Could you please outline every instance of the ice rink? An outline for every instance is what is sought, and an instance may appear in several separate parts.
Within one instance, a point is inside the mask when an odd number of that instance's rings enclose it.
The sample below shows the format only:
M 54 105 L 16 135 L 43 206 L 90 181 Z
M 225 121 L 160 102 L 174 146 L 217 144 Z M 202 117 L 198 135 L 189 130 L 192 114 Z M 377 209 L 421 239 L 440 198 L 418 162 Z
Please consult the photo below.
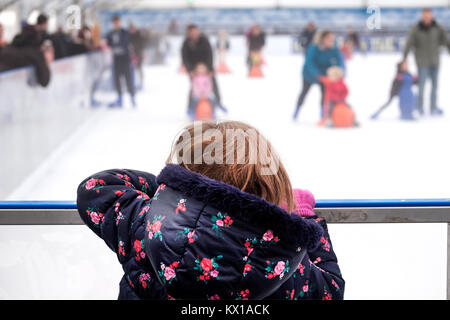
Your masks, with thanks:
M 450 154 L 448 140 L 450 136 L 450 59 L 448 53 L 443 53 L 440 74 L 439 106 L 447 113 L 444 117 L 433 118 L 428 115 L 414 122 L 400 122 L 397 100 L 376 121 L 368 120 L 370 116 L 387 98 L 400 54 L 357 54 L 348 62 L 346 79 L 350 90 L 348 101 L 356 112 L 361 127 L 353 129 L 329 129 L 316 126 L 319 116 L 319 87 L 313 87 L 296 123 L 291 119 L 301 84 L 302 55 L 290 54 L 287 39 L 270 38 L 265 55 L 267 62 L 262 79 L 248 79 L 245 63 L 244 38 L 233 39 L 234 48 L 228 59 L 231 74 L 218 76 L 219 85 L 228 114 L 219 113 L 219 118 L 244 121 L 258 128 L 271 140 L 287 167 L 293 186 L 311 190 L 317 199 L 396 198 L 448 198 L 450 194 Z M 186 112 L 189 83 L 187 76 L 177 73 L 180 62 L 177 52 L 179 40 L 175 39 L 172 46 L 173 52 L 165 66 L 146 66 L 144 90 L 138 94 L 138 108 L 133 109 L 125 95 L 126 107 L 120 110 L 100 108 L 59 147 L 48 158 L 29 178 L 11 192 L 8 200 L 75 200 L 78 183 L 91 174 L 108 168 L 127 168 L 159 173 L 168 155 L 173 138 L 188 121 Z M 445 299 L 446 292 L 447 224 L 392 224 L 362 225 L 330 225 L 330 232 L 346 283 L 346 299 L 389 299 L 394 298 L 417 299 Z M 113 299 L 117 298 L 121 267 L 105 245 L 83 226 L 49 227 L 14 227 L 2 226 L 0 233 L 1 252 L 13 258 L 0 264 L 0 298 L 74 298 Z M 24 287 L 37 270 L 40 274 L 39 281 L 31 281 L 29 289 Z M 101 94 L 106 103 L 114 99 L 114 95 Z M 414 60 L 410 56 L 411 70 L 415 72 Z
M 348 101 L 356 112 L 360 127 L 353 129 L 329 129 L 318 127 L 320 94 L 318 86 L 312 87 L 296 123 L 291 119 L 301 86 L 301 74 L 303 55 L 290 55 L 288 37 L 269 38 L 266 54 L 267 65 L 262 79 L 248 79 L 246 69 L 242 38 L 233 39 L 236 47 L 228 59 L 232 74 L 217 76 L 224 104 L 229 110 L 228 114 L 219 113 L 219 118 L 244 121 L 258 128 L 270 139 L 283 159 L 295 187 L 308 188 L 320 199 L 387 198 L 449 198 L 450 180 L 450 153 L 447 140 L 450 135 L 450 59 L 448 53 L 443 53 L 439 79 L 438 105 L 446 111 L 445 117 L 433 118 L 428 115 L 415 122 L 398 121 L 399 111 L 396 100 L 376 121 L 369 120 L 370 114 L 377 110 L 387 99 L 400 54 L 382 54 L 356 55 L 347 64 L 347 82 L 350 92 Z M 145 86 L 138 96 L 138 109 L 133 109 L 125 95 L 126 107 L 121 110 L 108 110 L 106 106 L 100 109 L 49 157 L 42 166 L 10 195 L 8 199 L 33 200 L 74 200 L 77 184 L 88 175 L 106 168 L 134 168 L 157 174 L 164 164 L 174 137 L 188 121 L 186 113 L 189 82 L 186 75 L 176 73 L 181 62 L 178 56 L 179 41 L 173 41 L 172 54 L 165 66 L 149 66 L 145 68 Z M 114 95 L 103 96 L 106 103 L 115 99 Z M 415 66 L 411 55 L 409 60 L 413 73 Z M 426 111 L 428 106 L 428 95 L 426 95 Z

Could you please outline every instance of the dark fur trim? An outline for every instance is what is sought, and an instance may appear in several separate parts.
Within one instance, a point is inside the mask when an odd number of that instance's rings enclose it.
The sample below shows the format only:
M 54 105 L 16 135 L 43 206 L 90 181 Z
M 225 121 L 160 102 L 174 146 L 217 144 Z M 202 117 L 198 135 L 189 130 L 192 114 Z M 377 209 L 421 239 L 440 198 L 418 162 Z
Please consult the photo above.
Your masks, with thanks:
M 319 224 L 312 220 L 303 218 L 295 214 L 291 214 L 279 207 L 255 195 L 244 192 L 233 186 L 211 179 L 200 174 L 191 171 L 179 165 L 168 164 L 161 172 L 157 178 L 157 184 L 165 184 L 169 187 L 179 191 L 188 196 L 203 202 L 213 207 L 226 212 L 240 218 L 247 223 L 255 225 L 261 225 L 263 228 L 268 227 L 279 234 L 283 238 L 297 247 L 306 247 L 310 250 L 316 248 L 323 233 L 323 229 Z

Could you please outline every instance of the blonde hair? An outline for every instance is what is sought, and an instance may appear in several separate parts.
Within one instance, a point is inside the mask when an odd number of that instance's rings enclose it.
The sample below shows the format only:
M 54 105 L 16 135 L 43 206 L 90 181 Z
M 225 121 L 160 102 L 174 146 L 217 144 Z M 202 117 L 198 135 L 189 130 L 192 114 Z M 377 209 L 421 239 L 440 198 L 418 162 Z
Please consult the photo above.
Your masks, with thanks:
M 332 77 L 337 79 L 341 79 L 342 78 L 344 73 L 342 68 L 341 68 L 337 66 L 332 66 L 327 69 L 327 75 L 328 77 Z
M 175 140 L 166 164 L 176 163 L 191 171 L 199 173 L 205 176 L 234 186 L 245 192 L 254 194 L 274 204 L 285 207 L 287 211 L 292 212 L 295 208 L 293 192 L 289 177 L 278 155 L 268 140 L 256 129 L 244 123 L 236 121 L 226 121 L 220 122 L 210 121 L 192 123 L 184 128 Z M 209 153 L 214 161 L 206 157 L 204 153 Z M 276 164 L 275 170 L 268 170 L 268 165 L 273 169 Z

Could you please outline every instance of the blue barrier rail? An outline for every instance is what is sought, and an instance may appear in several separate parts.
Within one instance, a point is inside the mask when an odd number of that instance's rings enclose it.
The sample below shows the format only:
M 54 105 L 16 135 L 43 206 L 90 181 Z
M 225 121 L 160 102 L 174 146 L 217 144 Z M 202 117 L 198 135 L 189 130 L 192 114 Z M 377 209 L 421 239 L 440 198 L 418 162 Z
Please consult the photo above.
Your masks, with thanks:
M 354 199 L 332 200 L 317 200 L 316 208 L 347 208 L 362 207 L 366 208 L 371 207 L 450 207 L 450 198 L 444 199 Z M 15 210 L 28 209 L 32 210 L 59 209 L 65 210 L 76 209 L 76 201 L 0 201 L 0 209 L 10 209 Z

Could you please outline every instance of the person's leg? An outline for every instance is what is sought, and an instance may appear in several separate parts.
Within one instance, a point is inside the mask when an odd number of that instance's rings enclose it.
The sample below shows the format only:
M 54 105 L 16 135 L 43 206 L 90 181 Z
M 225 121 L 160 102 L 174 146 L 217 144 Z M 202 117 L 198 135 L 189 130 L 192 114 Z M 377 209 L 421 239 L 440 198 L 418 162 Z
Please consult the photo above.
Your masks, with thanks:
M 136 108 L 135 93 L 134 70 L 134 69 L 131 63 L 127 64 L 129 65 L 124 65 L 123 71 L 123 75 L 124 75 L 126 81 L 127 89 L 131 97 L 132 105 Z
M 437 97 L 438 79 L 439 65 L 430 67 L 430 75 L 432 87 L 431 86 L 430 106 L 430 112 L 433 114 L 442 114 L 442 110 L 437 107 Z
M 418 67 L 418 74 L 419 78 L 418 85 L 418 101 L 417 108 L 420 114 L 423 115 L 424 111 L 424 91 L 425 85 L 428 75 L 428 67 Z
M 300 109 L 303 104 L 304 100 L 312 85 L 313 84 L 304 80 L 303 81 L 303 85 L 302 90 L 299 96 L 296 107 L 295 112 L 293 117 L 294 119 L 294 121 L 297 117 Z
M 218 85 L 215 74 L 213 73 L 212 79 L 213 83 L 213 90 L 217 104 L 221 106 L 222 105 L 221 100 L 221 98 L 219 90 Z
M 121 107 L 122 105 L 122 97 L 121 78 L 121 72 L 120 63 L 116 61 L 114 61 L 113 66 L 113 73 L 114 83 L 117 94 L 117 100 L 114 102 L 109 104 L 109 107 Z
M 193 114 L 193 104 L 192 99 L 193 101 L 192 92 L 192 79 L 193 78 L 189 77 L 190 83 L 190 87 L 188 95 L 188 104 L 187 113 L 190 117 L 191 114 Z
M 321 82 L 319 82 L 319 84 L 321 92 L 320 109 L 321 110 L 320 115 L 320 116 L 322 120 L 324 116 L 324 111 L 325 93 L 325 87 L 323 83 Z

